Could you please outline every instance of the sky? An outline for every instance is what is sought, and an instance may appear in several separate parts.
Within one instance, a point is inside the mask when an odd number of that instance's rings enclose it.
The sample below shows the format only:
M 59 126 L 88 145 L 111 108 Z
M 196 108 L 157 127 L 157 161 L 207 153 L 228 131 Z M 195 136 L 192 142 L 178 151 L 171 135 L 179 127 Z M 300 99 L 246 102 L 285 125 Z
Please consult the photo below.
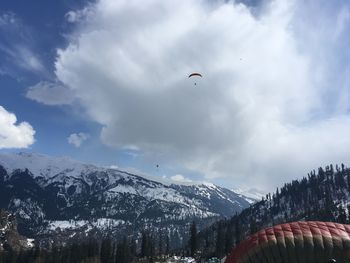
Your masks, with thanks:
M 68 156 L 81 161 L 186 182 L 196 181 L 211 182 L 229 188 L 254 188 L 271 191 L 287 182 L 306 176 L 309 171 L 332 163 L 350 165 L 350 66 L 350 2 L 343 0 L 326 1 L 296 0 L 242 0 L 238 1 L 208 0 L 147 0 L 142 4 L 135 0 L 23 1 L 5 0 L 0 2 L 0 152 L 28 151 L 57 156 Z M 203 77 L 187 77 L 193 72 L 200 72 Z

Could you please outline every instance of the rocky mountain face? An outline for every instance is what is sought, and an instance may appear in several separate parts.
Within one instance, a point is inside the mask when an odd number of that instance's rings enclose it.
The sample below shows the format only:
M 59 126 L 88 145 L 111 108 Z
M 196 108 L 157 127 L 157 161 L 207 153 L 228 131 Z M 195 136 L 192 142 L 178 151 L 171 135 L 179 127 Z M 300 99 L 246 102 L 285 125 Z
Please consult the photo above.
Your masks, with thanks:
M 20 235 L 17 230 L 17 223 L 16 219 L 14 215 L 4 210 L 0 209 L 0 252 L 5 251 L 14 250 L 18 251 L 28 249 L 32 247 L 33 247 L 33 239 L 28 239 Z
M 20 153 L 18 154 L 0 154 L 0 206 L 14 213 L 18 219 L 18 227 L 22 234 L 41 240 L 42 245 L 50 245 L 54 242 L 64 243 L 67 239 L 78 239 L 89 235 L 100 236 L 111 236 L 120 238 L 124 235 L 133 235 L 138 238 L 143 230 L 157 232 L 161 232 L 169 237 L 173 246 L 181 245 L 183 241 L 187 240 L 189 225 L 194 219 L 200 229 L 220 218 L 229 217 L 249 206 L 248 202 L 241 196 L 227 189 L 210 184 L 188 185 L 165 184 L 147 179 L 127 172 L 85 164 L 66 158 L 55 158 L 36 154 Z

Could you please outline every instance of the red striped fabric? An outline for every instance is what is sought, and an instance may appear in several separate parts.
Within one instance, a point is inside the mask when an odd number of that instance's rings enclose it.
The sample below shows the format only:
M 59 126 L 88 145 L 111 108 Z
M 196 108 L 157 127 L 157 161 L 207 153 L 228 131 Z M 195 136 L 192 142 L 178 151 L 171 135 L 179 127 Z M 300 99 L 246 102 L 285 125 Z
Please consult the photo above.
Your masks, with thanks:
M 236 263 L 257 262 L 261 263 L 270 262 L 300 262 L 306 262 L 310 263 L 317 262 L 327 262 L 327 257 L 335 258 L 341 262 L 350 262 L 350 225 L 340 224 L 331 222 L 309 221 L 303 221 L 299 222 L 295 222 L 278 225 L 264 229 L 250 236 L 233 249 L 224 263 Z

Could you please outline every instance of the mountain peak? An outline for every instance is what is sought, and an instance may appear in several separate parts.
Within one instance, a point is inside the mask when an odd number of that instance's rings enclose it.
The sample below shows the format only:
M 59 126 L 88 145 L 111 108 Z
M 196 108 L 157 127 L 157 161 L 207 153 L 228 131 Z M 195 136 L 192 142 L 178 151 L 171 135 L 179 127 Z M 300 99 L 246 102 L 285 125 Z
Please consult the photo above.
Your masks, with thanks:
M 11 174 L 16 169 L 23 170 L 27 169 L 36 177 L 40 176 L 50 178 L 56 175 L 65 171 L 74 171 L 79 174 L 81 171 L 90 167 L 96 167 L 92 165 L 85 164 L 81 162 L 77 161 L 65 156 L 61 157 L 52 157 L 47 155 L 35 153 L 23 152 L 17 153 L 0 153 L 0 165 L 3 166 L 6 171 Z

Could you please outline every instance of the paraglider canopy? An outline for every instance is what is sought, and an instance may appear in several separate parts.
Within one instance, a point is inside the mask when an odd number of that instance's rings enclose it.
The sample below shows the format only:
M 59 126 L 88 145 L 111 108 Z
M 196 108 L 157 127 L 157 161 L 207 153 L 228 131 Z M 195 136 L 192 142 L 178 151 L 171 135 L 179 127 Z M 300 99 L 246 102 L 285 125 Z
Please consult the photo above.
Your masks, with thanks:
M 200 73 L 195 72 L 193 73 L 192 73 L 188 76 L 189 78 L 195 76 L 203 77 L 202 76 Z
M 201 77 L 202 79 L 202 75 L 201 74 L 197 72 L 195 72 L 191 73 L 188 77 L 188 78 L 195 77 Z M 194 84 L 195 85 L 197 85 L 196 81 Z

